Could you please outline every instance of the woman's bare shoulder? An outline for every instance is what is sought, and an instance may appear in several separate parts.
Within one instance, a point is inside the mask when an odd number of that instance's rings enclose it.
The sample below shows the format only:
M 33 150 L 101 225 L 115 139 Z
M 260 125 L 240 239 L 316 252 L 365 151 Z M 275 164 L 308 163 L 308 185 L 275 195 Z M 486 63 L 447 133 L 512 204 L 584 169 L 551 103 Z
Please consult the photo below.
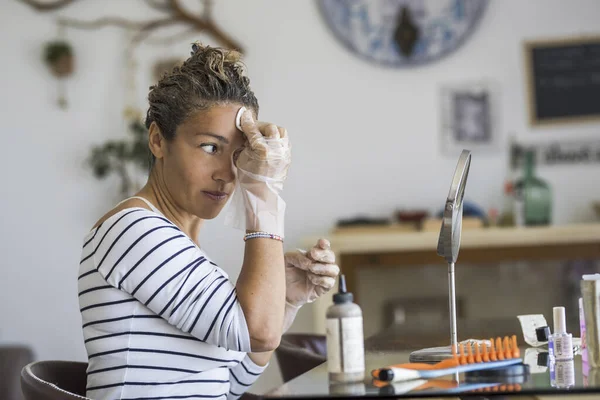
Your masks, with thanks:
M 130 208 L 143 208 L 152 211 L 149 207 L 145 202 L 141 200 L 136 198 L 132 198 L 118 205 L 114 208 L 108 212 L 101 218 L 97 222 L 92 229 L 94 229 L 101 225 L 105 221 L 115 214 L 125 209 Z

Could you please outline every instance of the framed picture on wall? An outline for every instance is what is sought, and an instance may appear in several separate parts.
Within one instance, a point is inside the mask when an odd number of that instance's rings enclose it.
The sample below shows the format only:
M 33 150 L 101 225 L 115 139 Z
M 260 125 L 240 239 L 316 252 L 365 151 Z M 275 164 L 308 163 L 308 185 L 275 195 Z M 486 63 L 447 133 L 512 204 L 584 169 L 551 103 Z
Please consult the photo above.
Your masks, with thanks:
M 475 82 L 441 86 L 441 148 L 443 153 L 454 155 L 464 149 L 468 149 L 472 151 L 484 151 L 497 149 L 499 143 L 496 124 L 497 106 L 497 92 L 489 82 Z

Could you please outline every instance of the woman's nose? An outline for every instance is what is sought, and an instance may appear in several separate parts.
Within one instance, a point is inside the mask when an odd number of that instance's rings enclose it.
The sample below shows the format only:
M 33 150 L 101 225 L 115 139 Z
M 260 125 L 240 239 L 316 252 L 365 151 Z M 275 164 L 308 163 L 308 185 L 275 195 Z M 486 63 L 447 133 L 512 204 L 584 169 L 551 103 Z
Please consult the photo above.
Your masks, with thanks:
M 237 174 L 236 172 L 237 170 L 234 164 L 232 157 L 221 162 L 213 177 L 215 180 L 219 180 L 228 183 L 233 182 L 236 178 Z

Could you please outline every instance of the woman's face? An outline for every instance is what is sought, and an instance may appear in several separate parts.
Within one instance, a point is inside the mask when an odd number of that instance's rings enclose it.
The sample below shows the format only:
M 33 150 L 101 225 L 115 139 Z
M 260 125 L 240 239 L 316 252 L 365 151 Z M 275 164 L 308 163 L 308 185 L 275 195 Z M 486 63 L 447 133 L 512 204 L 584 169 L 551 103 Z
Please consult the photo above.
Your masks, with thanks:
M 237 112 L 241 106 L 237 104 L 216 105 L 206 110 L 200 110 L 190 115 L 176 130 L 175 138 L 166 144 L 166 151 L 162 163 L 164 182 L 172 199 L 187 212 L 203 219 L 211 219 L 217 216 L 232 194 L 237 174 L 233 161 L 234 154 L 243 147 L 245 142 L 244 135 L 235 127 L 235 119 Z

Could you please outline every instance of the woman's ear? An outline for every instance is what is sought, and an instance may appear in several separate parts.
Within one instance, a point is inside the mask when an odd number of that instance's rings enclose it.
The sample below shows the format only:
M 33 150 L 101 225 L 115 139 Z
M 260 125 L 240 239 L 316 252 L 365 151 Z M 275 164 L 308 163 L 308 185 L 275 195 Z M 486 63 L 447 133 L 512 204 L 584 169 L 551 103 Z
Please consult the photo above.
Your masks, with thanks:
M 148 144 L 150 150 L 156 159 L 160 159 L 163 158 L 165 149 L 166 142 L 157 124 L 153 121 L 150 126 L 149 131 L 149 140 Z

